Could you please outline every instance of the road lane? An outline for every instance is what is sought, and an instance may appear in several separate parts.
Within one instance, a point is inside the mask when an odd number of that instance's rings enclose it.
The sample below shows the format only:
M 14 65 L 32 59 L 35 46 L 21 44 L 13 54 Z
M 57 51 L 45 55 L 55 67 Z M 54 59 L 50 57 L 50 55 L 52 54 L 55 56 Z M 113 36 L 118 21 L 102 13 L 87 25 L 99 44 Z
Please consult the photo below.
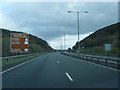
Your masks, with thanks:
M 54 56 L 55 55 L 49 54 L 45 54 L 47 55 L 41 56 L 35 60 L 32 61 L 20 67 L 8 72 L 3 74 L 3 88 L 22 88 L 20 87 L 25 88 L 47 88 L 54 87 L 52 88 L 65 87 L 69 85 L 66 85 L 68 80 L 65 75 L 64 73 L 60 72 L 59 68 L 56 62 L 56 60 Z
M 106 68 L 92 64 L 86 61 L 85 61 L 78 59 L 72 58 L 68 56 L 61 55 L 60 61 L 61 60 L 63 60 L 59 62 L 61 62 L 61 66 L 63 69 L 63 70 L 68 72 L 74 79 L 73 87 L 77 88 L 81 87 L 82 88 L 114 88 L 118 87 L 118 72 L 114 70 L 112 70 L 108 68 Z
M 117 88 L 118 86 L 118 72 L 98 66 L 85 62 L 81 60 L 66 56 L 62 55 L 59 53 L 51 53 L 41 56 L 34 60 L 10 71 L 3 74 L 3 88 Z M 73 80 L 71 83 L 70 79 L 70 77 L 72 81 Z M 69 75 L 69 79 L 68 77 Z

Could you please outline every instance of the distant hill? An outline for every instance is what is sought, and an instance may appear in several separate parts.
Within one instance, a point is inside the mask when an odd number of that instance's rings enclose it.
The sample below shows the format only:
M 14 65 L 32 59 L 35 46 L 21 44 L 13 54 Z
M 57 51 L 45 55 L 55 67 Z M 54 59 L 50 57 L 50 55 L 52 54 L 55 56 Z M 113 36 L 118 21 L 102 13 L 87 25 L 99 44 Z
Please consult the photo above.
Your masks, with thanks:
M 86 48 L 101 47 L 105 46 L 103 45 L 109 43 L 110 45 L 111 43 L 114 48 L 120 48 L 120 41 L 118 39 L 118 34 L 119 36 L 118 32 L 119 34 L 118 29 L 119 31 L 118 26 L 120 26 L 120 23 L 115 23 L 117 24 L 113 24 L 109 26 L 102 28 L 96 31 L 84 39 L 79 42 L 80 43 L 80 47 L 83 48 L 83 47 Z M 77 49 L 78 47 L 78 41 L 73 47 L 73 49 Z
M 37 37 L 30 34 L 29 35 L 29 53 L 38 53 L 36 52 L 40 53 L 45 52 L 49 52 L 53 50 L 52 47 L 50 47 L 48 43 L 44 40 L 42 40 L 42 39 Z M 12 55 L 12 53 L 10 53 L 10 33 L 24 33 L 22 32 L 12 31 L 4 29 L 1 29 L 0 30 L 2 30 L 2 56 L 5 56 Z

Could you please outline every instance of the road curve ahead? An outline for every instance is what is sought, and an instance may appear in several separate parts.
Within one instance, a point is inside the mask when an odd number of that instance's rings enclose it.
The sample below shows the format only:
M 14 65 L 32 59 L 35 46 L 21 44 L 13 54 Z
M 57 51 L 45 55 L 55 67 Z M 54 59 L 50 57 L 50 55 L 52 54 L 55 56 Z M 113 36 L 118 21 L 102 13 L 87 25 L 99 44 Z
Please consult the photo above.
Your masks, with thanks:
M 36 58 L 20 66 L 3 73 L 2 72 L 2 76 L 3 88 L 118 88 L 118 71 L 117 71 L 107 68 L 100 66 L 84 61 L 67 56 L 65 56 L 59 53 L 49 53 L 44 55 L 43 55 Z

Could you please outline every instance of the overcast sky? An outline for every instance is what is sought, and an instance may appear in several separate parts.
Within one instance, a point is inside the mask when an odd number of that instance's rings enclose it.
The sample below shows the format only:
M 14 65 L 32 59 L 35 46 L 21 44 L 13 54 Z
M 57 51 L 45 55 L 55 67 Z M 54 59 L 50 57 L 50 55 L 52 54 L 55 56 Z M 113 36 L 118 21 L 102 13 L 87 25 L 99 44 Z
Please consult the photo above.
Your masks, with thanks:
M 63 41 L 64 33 L 67 33 L 65 34 L 66 40 L 66 44 L 67 48 L 70 47 L 71 47 L 76 44 L 77 38 L 77 14 L 75 13 L 70 13 L 70 14 L 66 11 L 70 10 L 75 11 L 88 11 L 88 13 L 80 13 L 80 41 L 91 33 L 101 28 L 115 23 L 118 22 L 118 3 L 116 2 L 15 2 L 1 2 L 0 5 L 0 28 L 3 28 L 16 31 L 21 31 L 32 34 L 47 41 L 53 48 L 57 49 L 61 48 L 61 40 L 63 45 L 64 42 Z

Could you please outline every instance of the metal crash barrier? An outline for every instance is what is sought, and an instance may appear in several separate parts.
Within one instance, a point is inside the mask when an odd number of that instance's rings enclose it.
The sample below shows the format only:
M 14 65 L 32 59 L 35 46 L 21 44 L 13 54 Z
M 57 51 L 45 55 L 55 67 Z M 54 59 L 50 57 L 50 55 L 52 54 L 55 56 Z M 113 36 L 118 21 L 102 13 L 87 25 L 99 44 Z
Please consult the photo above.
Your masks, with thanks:
M 120 70 L 120 58 L 116 57 L 104 56 L 88 55 L 84 54 L 73 53 L 65 52 L 61 52 L 61 54 L 69 56 L 80 59 L 86 61 L 88 61 L 94 63 L 99 64 L 110 67 L 115 68 Z
M 11 56 L 5 57 L 1 57 L 0 60 L 6 60 L 7 61 L 11 59 L 21 58 L 32 55 L 34 54 L 24 54 L 26 55 L 21 55 Z

